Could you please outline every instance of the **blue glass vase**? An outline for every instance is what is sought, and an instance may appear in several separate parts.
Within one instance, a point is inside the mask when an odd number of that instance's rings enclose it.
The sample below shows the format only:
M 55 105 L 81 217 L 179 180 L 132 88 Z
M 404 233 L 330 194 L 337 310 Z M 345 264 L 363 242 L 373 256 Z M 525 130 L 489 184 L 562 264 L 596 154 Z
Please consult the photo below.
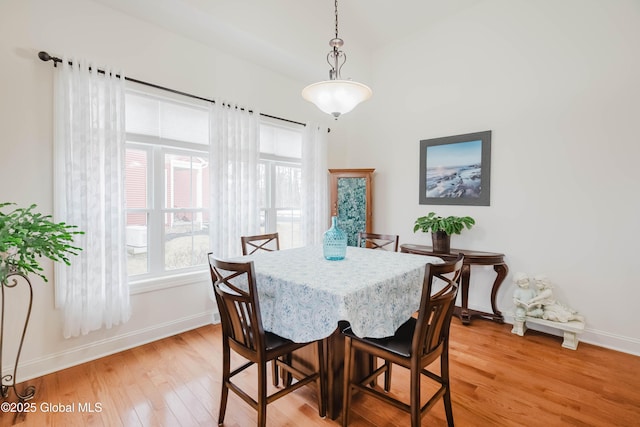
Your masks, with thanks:
M 337 217 L 332 215 L 332 223 L 331 228 L 324 233 L 323 242 L 323 254 L 325 259 L 330 260 L 342 260 L 346 257 L 347 237 L 346 233 L 337 227 Z

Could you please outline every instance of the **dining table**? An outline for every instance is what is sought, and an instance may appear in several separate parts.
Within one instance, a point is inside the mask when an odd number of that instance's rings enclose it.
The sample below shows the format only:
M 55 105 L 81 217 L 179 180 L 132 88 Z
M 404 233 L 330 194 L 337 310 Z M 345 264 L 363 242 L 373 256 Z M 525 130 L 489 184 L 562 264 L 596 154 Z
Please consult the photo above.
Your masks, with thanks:
M 296 342 L 310 342 L 323 339 L 327 366 L 328 414 L 333 419 L 338 418 L 342 402 L 342 373 L 344 361 L 344 339 L 340 326 L 350 324 L 354 334 L 365 337 L 381 338 L 393 335 L 395 331 L 415 313 L 419 307 L 426 263 L 439 264 L 445 261 L 437 257 L 348 246 L 344 260 L 331 260 L 324 259 L 322 244 L 302 247 L 268 252 L 263 251 L 237 258 L 242 261 L 253 260 L 257 286 L 259 305 L 264 329 Z M 299 368 L 312 367 L 316 356 L 312 346 L 300 350 L 293 356 Z M 371 369 L 363 359 L 359 370 Z

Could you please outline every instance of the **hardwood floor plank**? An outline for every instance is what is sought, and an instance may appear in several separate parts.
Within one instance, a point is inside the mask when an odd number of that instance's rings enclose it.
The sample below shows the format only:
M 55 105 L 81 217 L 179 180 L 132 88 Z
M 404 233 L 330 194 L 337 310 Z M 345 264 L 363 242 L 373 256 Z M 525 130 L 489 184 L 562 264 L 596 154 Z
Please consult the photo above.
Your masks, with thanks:
M 147 398 L 141 388 L 138 384 L 133 384 L 126 387 L 125 391 L 129 397 L 129 400 L 133 406 L 128 410 L 133 410 L 143 426 L 158 424 L 158 420 L 155 418 L 155 414 L 153 406 Z
M 511 326 L 477 320 L 467 327 L 454 318 L 451 332 L 450 361 L 453 413 L 458 426 L 628 426 L 640 425 L 640 357 L 581 343 L 577 351 L 561 348 L 561 338 L 530 331 L 523 338 L 510 333 Z M 217 424 L 219 405 L 221 361 L 221 334 L 219 325 L 211 325 L 35 379 L 26 385 L 36 385 L 35 413 L 0 413 L 0 426 L 150 426 L 208 426 Z M 341 421 L 318 417 L 315 390 L 312 386 L 303 388 L 270 405 L 267 412 L 268 426 L 339 426 Z M 358 395 L 353 399 L 350 427 L 388 426 L 401 427 L 408 425 L 407 415 L 368 396 Z M 256 425 L 256 412 L 231 393 L 224 425 L 242 427 Z M 408 376 L 403 368 L 394 368 L 391 393 L 406 397 Z M 445 426 L 446 422 L 442 405 L 437 404 L 423 419 L 423 426 Z M 255 370 L 238 376 L 242 386 L 256 393 Z M 75 403 L 75 411 L 69 413 L 41 410 L 50 405 Z M 78 403 L 102 403 L 102 412 L 78 411 Z M 232 360 L 234 367 L 242 361 L 235 356 Z M 7 401 L 16 402 L 15 396 L 10 395 Z

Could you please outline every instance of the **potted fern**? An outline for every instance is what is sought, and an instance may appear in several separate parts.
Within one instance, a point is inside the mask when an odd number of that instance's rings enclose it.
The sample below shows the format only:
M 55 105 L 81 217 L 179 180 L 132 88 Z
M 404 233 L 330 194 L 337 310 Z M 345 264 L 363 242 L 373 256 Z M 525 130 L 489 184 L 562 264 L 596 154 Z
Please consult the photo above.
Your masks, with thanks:
M 457 216 L 451 216 L 445 217 L 439 216 L 434 212 L 430 212 L 427 216 L 423 216 L 416 219 L 413 231 L 432 232 L 433 252 L 450 253 L 450 236 L 453 234 L 460 234 L 464 228 L 471 229 L 475 224 L 475 220 L 468 216 L 459 217 Z

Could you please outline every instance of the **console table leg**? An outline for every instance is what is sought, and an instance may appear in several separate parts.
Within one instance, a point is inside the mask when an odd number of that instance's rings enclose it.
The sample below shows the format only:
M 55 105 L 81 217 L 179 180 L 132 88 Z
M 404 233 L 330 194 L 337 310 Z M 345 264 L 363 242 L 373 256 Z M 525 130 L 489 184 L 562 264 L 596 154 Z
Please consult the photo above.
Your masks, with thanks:
M 508 266 L 504 263 L 494 265 L 494 271 L 496 272 L 497 276 L 492 287 L 491 296 L 491 304 L 494 315 L 494 320 L 500 323 L 504 323 L 504 318 L 501 312 L 497 309 L 496 299 L 498 291 L 503 281 L 506 277 L 508 273 Z
M 401 252 L 440 257 L 446 261 L 452 261 L 456 259 L 458 253 L 463 253 L 465 257 L 461 277 L 461 305 L 454 306 L 454 315 L 459 318 L 464 325 L 469 325 L 471 321 L 472 317 L 479 317 L 494 321 L 498 323 L 504 323 L 504 318 L 501 312 L 498 310 L 496 301 L 498 292 L 501 285 L 508 273 L 508 268 L 504 260 L 504 254 L 471 250 L 459 249 L 451 249 L 450 253 L 445 254 L 438 252 L 434 252 L 432 247 L 428 246 L 407 244 L 400 245 Z M 491 305 L 493 313 L 468 308 L 471 265 L 488 266 L 493 266 L 496 276 L 491 289 Z
M 462 304 L 460 311 L 460 316 L 461 322 L 465 325 L 469 325 L 471 321 L 471 316 L 468 307 L 468 297 L 470 281 L 470 265 L 466 264 L 463 264 L 461 275 Z

